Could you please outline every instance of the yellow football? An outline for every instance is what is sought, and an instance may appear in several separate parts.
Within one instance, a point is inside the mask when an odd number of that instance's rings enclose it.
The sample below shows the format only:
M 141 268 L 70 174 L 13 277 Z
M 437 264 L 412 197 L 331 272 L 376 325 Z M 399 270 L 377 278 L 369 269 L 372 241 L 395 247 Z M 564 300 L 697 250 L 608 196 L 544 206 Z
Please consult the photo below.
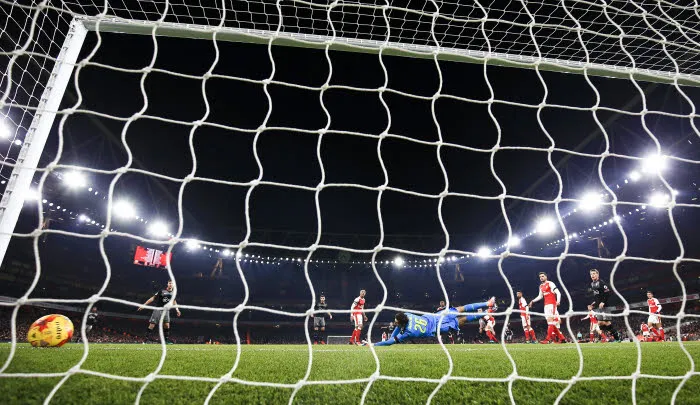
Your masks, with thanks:
M 35 321 L 31 326 L 28 332 L 27 339 L 32 346 L 37 347 L 59 347 L 70 341 L 74 332 L 74 327 L 70 319 L 63 315 L 57 314 L 52 314 L 43 317 Z

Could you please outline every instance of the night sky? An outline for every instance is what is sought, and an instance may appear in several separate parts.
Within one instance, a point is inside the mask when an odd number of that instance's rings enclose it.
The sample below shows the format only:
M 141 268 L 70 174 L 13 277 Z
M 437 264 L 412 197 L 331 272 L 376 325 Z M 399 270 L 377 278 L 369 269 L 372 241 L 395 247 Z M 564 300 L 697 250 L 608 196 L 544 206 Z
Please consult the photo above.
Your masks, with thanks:
M 698 162 L 700 141 L 688 118 L 675 118 L 662 113 L 689 114 L 692 107 L 672 85 L 639 82 L 644 98 L 630 80 L 588 77 L 600 96 L 598 112 L 590 111 L 598 96 L 582 75 L 540 71 L 544 86 L 534 70 L 440 61 L 439 70 L 434 60 L 382 56 L 388 75 L 387 91 L 380 94 L 385 78 L 378 55 L 330 51 L 331 70 L 324 51 L 273 46 L 274 74 L 266 45 L 218 42 L 218 61 L 206 82 L 201 78 L 213 65 L 216 53 L 212 41 L 158 37 L 154 71 L 142 73 L 155 54 L 152 37 L 102 33 L 99 48 L 95 33 L 90 33 L 81 53 L 81 60 L 96 50 L 62 100 L 62 108 L 73 106 L 80 94 L 80 111 L 69 115 L 60 130 L 58 118 L 42 158 L 42 166 L 57 157 L 59 136 L 63 136 L 63 150 L 57 163 L 107 171 L 112 174 L 87 173 L 90 185 L 106 193 L 116 171 L 127 163 L 127 150 L 121 142 L 122 133 L 134 160 L 130 167 L 175 179 L 160 179 L 145 173 L 127 172 L 114 185 L 114 195 L 132 200 L 141 216 L 166 221 L 174 234 L 178 224 L 178 198 L 185 176 L 196 176 L 182 189 L 183 237 L 236 246 L 246 236 L 245 200 L 253 179 L 314 188 L 322 181 L 327 187 L 317 194 L 322 226 L 320 243 L 370 251 L 378 244 L 383 231 L 385 247 L 436 256 L 443 248 L 472 254 L 483 244 L 493 248 L 507 241 L 508 232 L 498 197 L 503 191 L 490 167 L 504 184 L 507 194 L 542 201 L 524 201 L 509 197 L 503 202 L 514 234 L 522 236 L 532 231 L 537 218 L 556 214 L 552 203 L 561 185 L 548 162 L 551 136 L 556 148 L 598 155 L 606 149 L 606 139 L 593 116 L 597 118 L 607 134 L 610 153 L 628 157 L 606 157 L 602 164 L 602 176 L 621 202 L 617 212 L 633 211 L 653 192 L 663 189 L 660 180 L 647 177 L 635 184 L 623 182 L 641 163 L 629 157 L 644 157 L 656 148 L 644 125 L 654 134 L 666 154 Z M 273 185 L 258 185 L 250 194 L 250 241 L 306 248 L 316 240 L 317 222 L 316 191 Z M 621 222 L 629 238 L 627 255 L 671 260 L 680 254 L 665 210 L 650 208 Z M 57 229 L 92 234 L 99 232 L 74 220 L 80 212 L 106 222 L 106 201 L 82 191 L 66 190 L 55 176 L 47 176 L 43 197 L 74 210 L 73 220 L 63 213 Z M 604 191 L 598 173 L 601 158 L 578 156 L 559 150 L 550 154 L 561 176 L 562 198 L 580 198 L 585 190 Z M 496 260 L 471 259 L 462 265 L 462 272 L 486 277 L 482 280 L 466 280 L 477 287 L 459 298 L 474 299 L 490 290 L 506 291 Z M 696 205 L 698 164 L 673 160 L 663 176 L 678 193 L 677 202 Z M 514 287 L 535 287 L 537 270 L 556 271 L 556 262 L 510 257 L 502 265 Z M 697 207 L 678 207 L 673 212 L 688 257 L 698 258 Z M 607 278 L 613 263 L 570 257 L 563 265 L 580 290 L 590 267 L 598 266 Z M 545 245 L 563 235 L 556 236 L 527 238 L 515 252 L 557 258 L 564 248 Z M 613 216 L 610 205 L 592 215 L 577 213 L 566 219 L 567 232 L 579 232 Z M 179 265 L 178 258 L 188 254 L 181 245 L 176 246 L 172 272 L 188 277 L 196 266 L 208 269 L 214 262 L 202 259 L 201 265 Z M 622 236 L 615 227 L 606 227 L 602 234 L 613 257 L 622 251 Z M 28 203 L 16 232 L 27 232 L 37 226 L 35 206 Z M 131 243 L 145 236 L 144 225 L 124 224 L 115 219 L 114 228 L 133 233 L 137 238 L 114 237 Z M 582 236 L 569 251 L 597 256 L 596 242 Z M 620 277 L 651 266 L 644 262 L 627 262 L 621 266 Z M 340 250 L 322 249 L 313 258 L 338 261 Z M 435 274 L 423 268 L 432 291 L 439 291 Z M 700 100 L 698 88 L 682 87 L 695 104 Z M 256 249 L 278 257 L 293 253 L 282 249 Z M 261 81 L 270 78 L 271 109 Z M 363 91 L 334 87 L 319 91 L 330 75 L 329 86 L 350 86 Z M 577 208 L 574 202 L 562 202 L 562 214 Z M 345 266 L 351 280 L 374 275 L 352 276 L 358 267 Z M 397 252 L 381 251 L 381 260 L 392 260 Z M 369 260 L 369 254 L 356 254 L 345 260 Z M 391 190 L 382 191 L 378 210 L 378 189 L 384 182 Z M 667 281 L 671 278 L 670 265 L 661 265 Z M 77 244 L 94 247 L 95 241 L 73 240 Z M 439 212 L 450 237 L 447 247 Z M 335 284 L 319 276 L 320 283 L 330 289 Z M 266 130 L 256 135 L 268 112 Z M 192 133 L 193 121 L 206 120 Z M 308 133 L 329 126 L 326 134 Z M 453 146 L 425 144 L 441 140 Z M 531 147 L 539 150 L 517 150 L 510 147 Z M 454 193 L 489 197 L 484 200 Z M 495 145 L 506 149 L 491 153 Z M 538 110 L 546 95 L 546 107 Z

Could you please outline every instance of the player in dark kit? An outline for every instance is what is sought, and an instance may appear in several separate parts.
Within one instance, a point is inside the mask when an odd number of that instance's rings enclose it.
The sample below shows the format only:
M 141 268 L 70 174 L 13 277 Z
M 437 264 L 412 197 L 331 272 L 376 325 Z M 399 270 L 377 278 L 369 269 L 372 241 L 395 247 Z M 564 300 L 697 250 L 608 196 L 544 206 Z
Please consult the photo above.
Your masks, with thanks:
M 599 271 L 596 269 L 590 269 L 591 285 L 591 289 L 594 296 L 594 300 L 592 304 L 593 310 L 597 313 L 598 323 L 600 330 L 609 336 L 612 336 L 619 341 L 619 334 L 612 328 L 610 316 L 607 312 L 606 306 L 610 295 L 610 290 L 606 282 L 600 278 Z
M 85 323 L 85 331 L 86 335 L 91 331 L 97 322 L 97 309 L 94 305 L 91 310 L 88 314 L 87 319 Z M 77 340 L 78 342 L 82 342 L 82 337 L 78 334 Z
M 97 322 L 97 318 L 98 316 L 97 311 L 97 307 L 93 306 L 90 313 L 88 314 L 86 322 L 86 333 L 90 332 L 91 330 Z
M 177 306 L 176 300 L 172 299 L 172 295 L 173 285 L 172 280 L 169 280 L 166 289 L 159 290 L 137 310 L 140 311 L 147 305 L 153 303 L 155 307 L 162 307 L 172 300 L 178 317 L 182 315 Z M 163 331 L 166 342 L 170 344 L 173 343 L 169 340 L 170 330 L 170 318 L 169 311 L 165 311 L 162 309 L 155 309 L 152 314 L 149 321 L 148 332 L 152 333 L 155 326 L 160 320 L 161 316 L 163 316 Z
M 327 304 L 325 300 L 325 296 L 321 295 L 320 297 L 320 301 L 316 303 L 315 311 L 326 311 L 324 312 L 318 312 L 314 313 L 313 319 L 314 325 L 314 344 L 318 344 L 319 340 L 321 344 L 325 344 L 325 319 L 326 313 L 331 320 L 333 318 L 331 313 L 327 311 Z M 320 334 L 318 333 L 320 328 Z

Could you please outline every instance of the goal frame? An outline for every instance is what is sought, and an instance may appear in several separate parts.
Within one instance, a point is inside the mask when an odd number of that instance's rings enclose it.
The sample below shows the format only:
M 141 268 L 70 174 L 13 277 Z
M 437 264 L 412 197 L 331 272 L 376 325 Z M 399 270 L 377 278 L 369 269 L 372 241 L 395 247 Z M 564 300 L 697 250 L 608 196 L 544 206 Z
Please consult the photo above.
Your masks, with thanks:
M 345 345 L 349 344 L 347 343 L 351 337 L 350 335 L 328 335 L 326 339 L 326 343 L 329 345 L 331 345 L 330 341 L 331 339 L 329 338 L 340 338 L 344 339 L 344 343 L 337 343 L 340 344 L 347 344 Z
M 179 23 L 130 20 L 113 17 L 76 16 L 72 21 L 43 93 L 11 174 L 0 204 L 0 265 L 2 264 L 25 199 L 12 196 L 25 196 L 28 191 L 63 97 L 88 31 L 141 35 L 210 40 L 264 44 L 315 49 L 324 49 L 395 56 L 531 69 L 660 83 L 693 86 L 700 86 L 700 76 L 646 69 L 632 69 L 623 67 L 558 59 L 460 49 L 385 41 L 261 30 Z

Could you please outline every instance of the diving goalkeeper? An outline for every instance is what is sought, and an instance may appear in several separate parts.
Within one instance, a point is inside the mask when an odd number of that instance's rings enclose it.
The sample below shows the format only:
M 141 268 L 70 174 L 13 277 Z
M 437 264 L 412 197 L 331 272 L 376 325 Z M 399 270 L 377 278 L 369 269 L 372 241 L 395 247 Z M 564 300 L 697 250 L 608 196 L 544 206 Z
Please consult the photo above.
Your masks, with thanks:
M 400 312 L 395 315 L 395 327 L 393 333 L 387 340 L 372 344 L 375 346 L 387 346 L 396 343 L 400 343 L 410 339 L 430 337 L 435 337 L 437 333 L 446 333 L 451 330 L 459 330 L 459 327 L 470 321 L 478 320 L 482 314 L 464 316 L 460 316 L 459 313 L 470 312 L 475 312 L 480 308 L 488 307 L 493 308 L 495 304 L 495 297 L 493 297 L 485 302 L 475 303 L 457 307 L 452 307 L 440 313 L 434 314 L 418 315 L 406 312 Z M 363 344 L 368 345 L 373 345 L 365 341 Z

